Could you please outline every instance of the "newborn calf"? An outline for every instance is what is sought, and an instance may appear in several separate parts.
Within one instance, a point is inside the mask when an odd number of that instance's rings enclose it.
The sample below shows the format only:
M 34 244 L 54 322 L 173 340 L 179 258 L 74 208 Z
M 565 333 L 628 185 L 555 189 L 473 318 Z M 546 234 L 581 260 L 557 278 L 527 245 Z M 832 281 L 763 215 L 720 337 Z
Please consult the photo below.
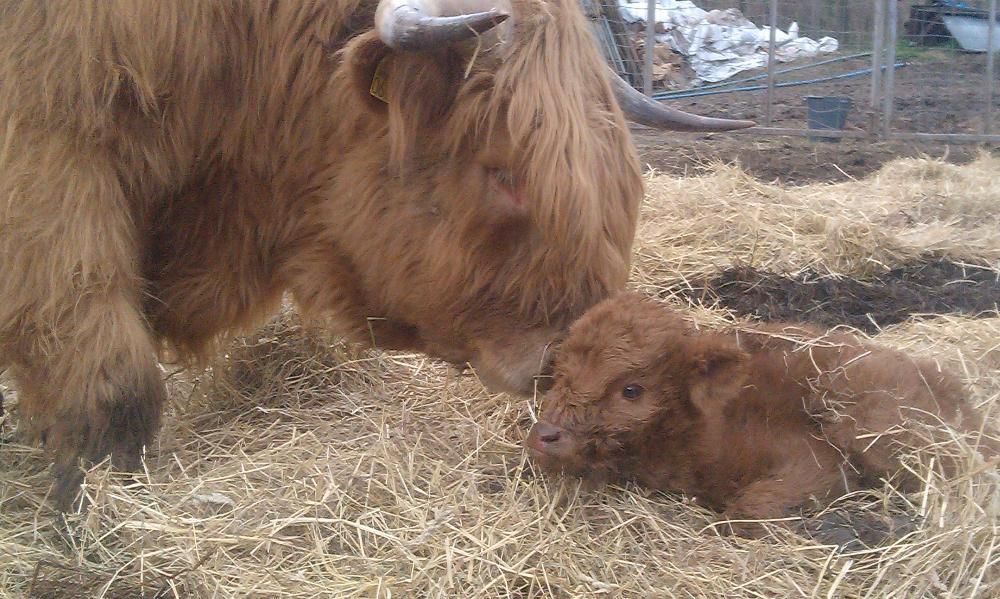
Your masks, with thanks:
M 916 427 L 903 426 L 913 423 L 978 426 L 958 381 L 932 363 L 914 360 L 897 351 L 872 346 L 846 334 L 828 334 L 800 325 L 766 325 L 736 332 L 699 332 L 665 305 L 636 294 L 624 294 L 597 305 L 573 325 L 556 358 L 554 386 L 544 398 L 542 417 L 532 429 L 526 442 L 532 457 L 547 471 L 563 471 L 598 483 L 613 479 L 633 479 L 653 488 L 686 493 L 731 519 L 781 518 L 808 501 L 822 504 L 847 491 L 895 474 L 900 468 L 898 453 L 903 447 L 924 445 Z

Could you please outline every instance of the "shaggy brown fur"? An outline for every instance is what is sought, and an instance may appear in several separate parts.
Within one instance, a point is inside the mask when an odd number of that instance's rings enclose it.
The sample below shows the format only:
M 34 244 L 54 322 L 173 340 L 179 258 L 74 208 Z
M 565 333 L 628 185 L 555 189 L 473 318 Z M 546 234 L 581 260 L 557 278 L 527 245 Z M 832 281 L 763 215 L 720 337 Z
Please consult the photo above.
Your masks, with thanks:
M 596 482 L 616 478 L 632 479 L 657 489 L 687 493 L 731 519 L 779 518 L 810 501 L 822 504 L 849 490 L 898 474 L 900 451 L 923 445 L 919 425 L 954 425 L 976 430 L 981 424 L 964 401 L 963 389 L 955 377 L 929 362 L 913 360 L 897 351 L 873 346 L 845 334 L 829 334 L 794 324 L 772 324 L 729 333 L 697 331 L 677 313 L 662 304 L 636 294 L 625 294 L 599 304 L 573 325 L 556 358 L 554 387 L 545 397 L 542 418 L 531 431 L 526 445 L 544 469 L 582 475 Z
M 207 355 L 219 338 L 261 321 L 289 290 L 307 313 L 323 316 L 358 341 L 422 351 L 455 362 L 470 361 L 489 384 L 519 391 L 530 389 L 549 342 L 581 312 L 624 284 L 642 187 L 638 161 L 588 26 L 574 0 L 515 0 L 502 31 L 469 43 L 424 53 L 393 53 L 372 31 L 374 0 L 219 1 L 215 0 L 0 0 L 0 319 L 0 367 L 11 365 L 18 385 L 20 420 L 53 450 L 61 476 L 60 501 L 73 496 L 78 456 L 94 460 L 111 453 L 117 464 L 131 468 L 156 429 L 164 393 L 155 355 L 165 345 L 190 360 Z M 388 70 L 388 103 L 369 96 L 372 74 L 384 57 Z

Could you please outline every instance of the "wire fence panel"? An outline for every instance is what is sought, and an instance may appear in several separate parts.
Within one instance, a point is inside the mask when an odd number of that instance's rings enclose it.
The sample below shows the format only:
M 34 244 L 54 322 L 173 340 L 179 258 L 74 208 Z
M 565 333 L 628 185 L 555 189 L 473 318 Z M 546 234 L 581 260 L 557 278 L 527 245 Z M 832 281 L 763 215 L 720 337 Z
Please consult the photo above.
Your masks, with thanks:
M 779 4 L 778 27 L 786 30 L 794 21 L 799 24 L 801 35 L 817 38 L 830 35 L 838 39 L 842 47 L 853 48 L 868 48 L 871 43 L 871 32 L 874 21 L 876 1 L 868 0 L 781 0 Z M 706 10 L 736 8 L 746 15 L 758 15 L 762 24 L 768 13 L 769 0 L 706 0 L 695 3 Z
M 672 105 L 710 115 L 752 119 L 763 125 L 749 132 L 838 137 L 903 138 L 937 137 L 959 141 L 1000 141 L 1000 69 L 995 65 L 1000 46 L 1000 27 L 995 18 L 997 0 L 693 0 L 652 0 L 655 20 L 651 38 L 645 29 L 651 3 L 646 0 L 582 0 L 611 64 L 633 85 Z M 646 48 L 652 48 L 652 65 L 644 65 Z
M 964 0 L 960 2 L 914 4 L 906 7 L 889 2 L 889 9 L 897 8 L 899 26 L 894 43 L 888 48 L 895 51 L 895 59 L 908 65 L 895 73 L 891 88 L 884 91 L 892 97 L 891 107 L 885 115 L 889 121 L 885 131 L 886 136 L 900 138 L 933 135 L 970 136 L 974 139 L 996 132 L 996 115 L 1000 106 L 998 99 L 992 91 L 996 86 L 997 74 L 992 64 L 995 59 L 993 52 L 986 52 L 991 44 L 990 29 L 995 31 L 992 39 L 996 40 L 996 16 L 990 23 L 989 12 L 992 4 L 995 13 L 996 0 Z M 1000 50 L 1000 43 L 996 43 L 994 50 Z

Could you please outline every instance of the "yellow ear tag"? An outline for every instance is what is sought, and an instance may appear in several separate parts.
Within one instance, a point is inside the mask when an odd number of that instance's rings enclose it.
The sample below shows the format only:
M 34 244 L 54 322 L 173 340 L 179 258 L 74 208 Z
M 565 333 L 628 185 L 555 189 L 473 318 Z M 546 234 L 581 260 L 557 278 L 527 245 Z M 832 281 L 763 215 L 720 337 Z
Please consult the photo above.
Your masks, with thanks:
M 370 88 L 370 94 L 374 97 L 388 104 L 387 93 L 387 85 L 388 67 L 391 57 L 391 53 L 380 60 L 374 72 Z

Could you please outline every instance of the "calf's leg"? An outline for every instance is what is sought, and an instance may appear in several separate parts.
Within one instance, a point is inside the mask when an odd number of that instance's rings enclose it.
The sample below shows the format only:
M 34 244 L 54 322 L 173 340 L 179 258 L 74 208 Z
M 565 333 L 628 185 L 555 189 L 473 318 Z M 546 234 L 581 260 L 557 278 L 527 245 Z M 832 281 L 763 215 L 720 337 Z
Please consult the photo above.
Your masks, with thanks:
M 729 520 L 759 520 L 776 519 L 789 516 L 798 508 L 809 504 L 824 505 L 837 495 L 845 491 L 848 474 L 842 471 L 836 460 L 803 447 L 806 452 L 788 456 L 787 460 L 766 476 L 743 487 L 732 501 L 728 503 L 723 515 Z M 756 522 L 732 522 L 728 525 L 738 535 L 752 537 L 760 536 L 766 529 Z

